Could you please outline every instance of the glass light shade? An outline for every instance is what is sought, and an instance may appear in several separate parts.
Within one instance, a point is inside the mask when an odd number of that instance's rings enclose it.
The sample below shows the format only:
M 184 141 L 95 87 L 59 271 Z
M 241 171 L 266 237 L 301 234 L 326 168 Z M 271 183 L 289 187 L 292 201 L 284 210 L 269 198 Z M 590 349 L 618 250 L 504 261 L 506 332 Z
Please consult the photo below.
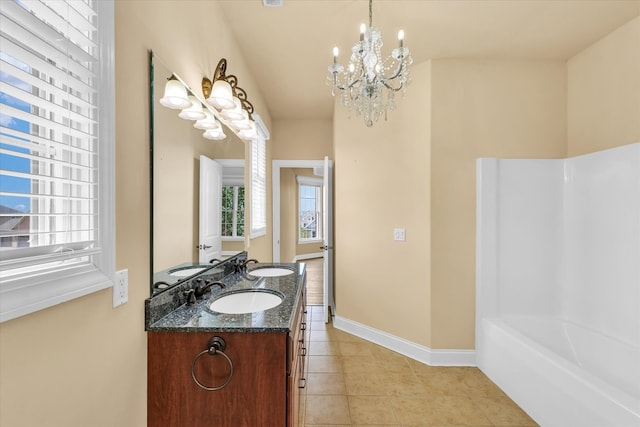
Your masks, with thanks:
M 226 109 L 221 111 L 220 114 L 226 119 L 231 121 L 236 120 L 240 120 L 243 118 L 241 101 L 237 97 L 233 97 L 233 101 L 236 106 L 232 109 Z
M 247 140 L 253 140 L 257 138 L 257 129 L 254 121 L 249 121 L 250 127 L 249 129 L 240 130 L 237 134 L 240 139 Z
M 184 109 L 179 113 L 179 117 L 184 118 L 182 119 L 197 120 L 203 119 L 206 117 L 203 111 L 203 107 L 200 101 L 193 95 L 189 95 L 188 98 L 191 102 L 191 106 Z
M 231 85 L 227 82 L 223 80 L 217 80 L 213 83 L 210 96 L 206 100 L 207 103 L 215 108 L 219 111 L 234 108 L 235 106 Z
M 213 114 L 208 109 L 204 109 L 205 118 L 197 120 L 194 125 L 195 128 L 203 130 L 216 129 L 220 128 L 220 124 L 215 118 Z
M 221 127 L 217 129 L 210 129 L 206 130 L 203 134 L 203 137 L 210 140 L 221 140 L 226 138 L 226 136 L 223 131 Z
M 174 109 L 183 109 L 191 106 L 191 101 L 189 101 L 186 88 L 184 86 L 179 80 L 174 79 L 172 80 L 168 80 L 165 86 L 164 96 L 159 101 L 163 106 Z
M 229 125 L 233 130 L 237 131 L 241 130 L 250 129 L 251 127 L 250 121 L 246 110 L 242 110 L 242 119 L 236 120 L 230 120 Z

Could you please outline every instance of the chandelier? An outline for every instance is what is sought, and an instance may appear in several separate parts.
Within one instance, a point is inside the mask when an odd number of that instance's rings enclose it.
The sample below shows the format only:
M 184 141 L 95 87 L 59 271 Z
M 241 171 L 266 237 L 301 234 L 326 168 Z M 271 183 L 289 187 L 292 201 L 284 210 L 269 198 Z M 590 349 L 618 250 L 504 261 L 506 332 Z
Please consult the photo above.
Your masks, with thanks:
M 350 112 L 355 111 L 356 116 L 363 114 L 365 126 L 372 127 L 374 119 L 376 122 L 383 113 L 386 121 L 388 110 L 394 110 L 396 105 L 394 99 L 395 93 L 400 91 L 404 92 L 410 82 L 408 66 L 413 62 L 408 48 L 403 46 L 404 33 L 401 29 L 398 34 L 398 45 L 387 58 L 382 58 L 381 49 L 383 44 L 380 30 L 372 26 L 372 0 L 369 0 L 369 24 L 367 28 L 363 22 L 360 27 L 360 40 L 353 45 L 347 69 L 337 62 L 339 52 L 337 45 L 333 50 L 333 63 L 328 68 L 330 75 L 327 79 L 327 83 L 332 86 L 332 94 L 340 93 L 341 102 Z

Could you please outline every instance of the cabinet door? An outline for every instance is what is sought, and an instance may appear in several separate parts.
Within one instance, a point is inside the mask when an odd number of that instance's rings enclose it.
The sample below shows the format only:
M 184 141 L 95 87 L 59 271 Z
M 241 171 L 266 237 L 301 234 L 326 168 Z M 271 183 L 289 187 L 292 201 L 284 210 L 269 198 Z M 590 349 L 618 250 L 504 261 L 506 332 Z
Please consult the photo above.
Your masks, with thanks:
M 148 426 L 230 427 L 285 426 L 287 421 L 286 333 L 188 333 L 148 332 Z M 233 362 L 233 373 L 230 383 L 220 391 L 207 391 L 197 386 L 192 377 L 192 362 L 199 353 L 206 350 L 208 341 L 212 336 L 219 336 L 227 342 L 225 352 Z M 195 363 L 196 376 L 202 384 L 213 387 L 223 384 L 229 375 L 229 365 L 222 355 L 212 356 L 205 354 Z
M 305 294 L 303 290 L 296 315 L 292 331 L 290 335 L 288 358 L 290 365 L 288 381 L 288 405 L 287 409 L 288 415 L 288 427 L 295 427 L 304 425 L 301 415 L 301 394 L 302 390 L 306 385 L 306 379 L 304 378 L 305 370 L 306 346 L 306 315 Z

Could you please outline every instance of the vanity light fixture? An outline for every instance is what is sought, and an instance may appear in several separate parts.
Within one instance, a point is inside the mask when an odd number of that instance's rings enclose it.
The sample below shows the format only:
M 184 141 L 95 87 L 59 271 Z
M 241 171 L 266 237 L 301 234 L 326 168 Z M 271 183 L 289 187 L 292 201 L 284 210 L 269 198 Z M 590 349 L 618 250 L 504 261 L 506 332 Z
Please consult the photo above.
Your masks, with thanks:
M 222 127 L 218 127 L 220 128 L 212 129 L 208 129 L 204 132 L 203 137 L 207 139 L 214 140 L 221 140 L 226 138 L 226 135 L 222 129 Z
M 158 101 L 164 106 L 173 109 L 182 109 L 190 107 L 192 104 L 188 97 L 187 90 L 180 80 L 173 74 L 172 74 L 165 85 L 164 96 Z
M 214 73 L 213 81 L 205 77 L 202 80 L 202 90 L 204 98 L 195 94 L 183 80 L 175 74 L 171 75 L 166 83 L 164 96 L 159 102 L 164 106 L 175 109 L 180 109 L 179 117 L 196 121 L 194 127 L 205 131 L 203 137 L 212 140 L 219 140 L 227 138 L 220 123 L 225 125 L 242 140 L 253 140 L 258 138 L 258 128 L 264 137 L 268 139 L 269 132 L 257 113 L 253 118 L 254 110 L 253 105 L 248 101 L 246 92 L 241 88 L 237 86 L 237 78 L 232 75 L 226 75 L 227 60 L 222 58 L 219 62 Z
M 404 33 L 401 29 L 398 34 L 398 45 L 387 58 L 383 58 L 381 54 L 382 41 L 381 30 L 372 26 L 372 0 L 369 0 L 369 26 L 361 24 L 359 41 L 353 45 L 347 69 L 337 62 L 338 52 L 337 45 L 333 50 L 333 63 L 327 68 L 330 74 L 326 82 L 332 86 L 332 94 L 340 93 L 342 104 L 357 115 L 363 114 L 365 125 L 369 128 L 383 113 L 386 119 L 387 111 L 395 109 L 394 94 L 400 91 L 404 92 L 409 82 L 409 66 L 413 62 L 408 48 L 403 47 Z
M 186 108 L 182 109 L 182 111 L 178 114 L 180 118 L 191 120 L 198 120 L 205 119 L 206 116 L 203 110 L 202 103 L 198 99 L 198 98 L 193 95 L 189 95 L 188 99 L 190 102 L 190 106 Z
M 238 86 L 238 80 L 236 76 L 226 74 L 227 64 L 227 60 L 223 57 L 218 63 L 212 79 L 205 77 L 202 80 L 202 91 L 207 103 L 216 109 L 222 118 L 229 122 L 229 126 L 236 132 L 241 139 L 253 139 L 257 136 L 255 123 L 252 117 L 254 110 L 253 105 L 248 100 L 247 95 L 245 90 Z
M 195 122 L 194 127 L 198 129 L 204 130 L 213 129 L 218 129 L 222 126 L 220 124 L 209 110 L 205 108 L 203 111 L 205 115 L 205 118 L 200 119 Z

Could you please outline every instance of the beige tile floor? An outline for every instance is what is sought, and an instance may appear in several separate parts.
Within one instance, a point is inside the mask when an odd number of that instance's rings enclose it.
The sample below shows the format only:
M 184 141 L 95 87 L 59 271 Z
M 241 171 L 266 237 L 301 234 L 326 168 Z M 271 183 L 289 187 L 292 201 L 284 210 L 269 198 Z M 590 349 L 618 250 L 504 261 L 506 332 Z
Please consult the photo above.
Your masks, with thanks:
M 301 398 L 301 412 L 303 425 L 307 427 L 346 426 L 428 427 L 451 426 L 488 426 L 519 427 L 538 425 L 479 370 L 471 367 L 434 367 L 426 365 L 339 330 L 322 322 L 322 306 L 309 306 L 307 321 L 309 325 L 307 339 L 307 382 Z

